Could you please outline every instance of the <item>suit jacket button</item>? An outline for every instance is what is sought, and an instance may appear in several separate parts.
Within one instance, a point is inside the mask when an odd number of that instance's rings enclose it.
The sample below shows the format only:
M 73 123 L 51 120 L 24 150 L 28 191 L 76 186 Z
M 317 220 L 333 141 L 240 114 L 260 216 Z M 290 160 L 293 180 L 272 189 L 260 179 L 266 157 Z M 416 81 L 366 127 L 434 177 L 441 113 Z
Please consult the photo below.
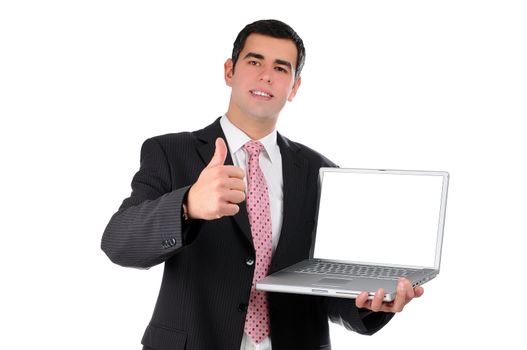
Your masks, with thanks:
M 250 257 L 246 259 L 246 265 L 251 266 L 254 264 L 254 259 Z
M 170 245 L 171 247 L 175 245 L 176 243 L 176 239 L 175 238 L 171 238 L 170 241 Z
M 244 303 L 240 303 L 238 306 L 238 311 L 242 312 L 246 312 L 248 307 L 248 304 Z

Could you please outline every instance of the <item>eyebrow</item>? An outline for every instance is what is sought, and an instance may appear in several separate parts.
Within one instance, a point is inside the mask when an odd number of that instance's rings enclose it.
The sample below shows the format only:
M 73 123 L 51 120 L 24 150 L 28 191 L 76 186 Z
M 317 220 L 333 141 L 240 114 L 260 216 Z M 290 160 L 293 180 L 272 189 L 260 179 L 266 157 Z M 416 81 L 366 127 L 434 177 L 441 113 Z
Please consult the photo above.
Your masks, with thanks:
M 244 59 L 251 57 L 254 58 L 262 60 L 266 59 L 265 58 L 262 54 L 260 54 L 252 52 L 248 52 L 244 57 Z M 280 59 L 277 59 L 273 62 L 276 64 L 285 66 L 292 70 L 292 64 L 288 61 Z

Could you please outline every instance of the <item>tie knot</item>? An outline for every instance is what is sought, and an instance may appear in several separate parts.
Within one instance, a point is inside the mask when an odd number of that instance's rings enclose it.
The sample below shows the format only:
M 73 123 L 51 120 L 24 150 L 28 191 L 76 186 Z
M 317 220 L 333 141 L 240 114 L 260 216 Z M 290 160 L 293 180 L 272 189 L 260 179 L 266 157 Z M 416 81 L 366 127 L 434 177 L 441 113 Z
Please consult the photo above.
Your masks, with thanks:
M 259 155 L 260 153 L 264 148 L 263 144 L 258 141 L 252 140 L 244 144 L 243 148 L 248 152 L 249 156 Z

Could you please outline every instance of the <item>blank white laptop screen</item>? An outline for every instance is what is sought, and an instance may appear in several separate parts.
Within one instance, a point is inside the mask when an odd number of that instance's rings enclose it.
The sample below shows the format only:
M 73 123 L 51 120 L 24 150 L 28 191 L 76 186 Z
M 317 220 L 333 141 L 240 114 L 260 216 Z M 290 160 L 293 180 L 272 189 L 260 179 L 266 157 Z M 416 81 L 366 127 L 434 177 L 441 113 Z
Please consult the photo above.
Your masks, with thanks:
M 321 190 L 314 258 L 425 267 L 434 267 L 443 181 L 443 176 L 426 175 L 390 174 L 381 172 L 371 173 L 337 172 L 324 172 Z

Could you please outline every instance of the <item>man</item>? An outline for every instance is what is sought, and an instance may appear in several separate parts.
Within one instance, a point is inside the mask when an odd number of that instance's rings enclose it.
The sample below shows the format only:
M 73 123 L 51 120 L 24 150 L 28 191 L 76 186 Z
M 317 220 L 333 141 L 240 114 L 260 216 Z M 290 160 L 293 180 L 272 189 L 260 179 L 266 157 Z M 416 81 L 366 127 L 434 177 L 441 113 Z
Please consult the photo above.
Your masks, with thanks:
M 384 292 L 379 289 L 373 301 L 368 301 L 366 292 L 354 300 L 255 291 L 254 285 L 262 277 L 308 257 L 315 216 L 318 169 L 323 166 L 335 166 L 330 161 L 307 147 L 289 140 L 276 132 L 275 127 L 280 112 L 287 101 L 292 101 L 301 83 L 300 73 L 305 59 L 305 50 L 301 39 L 287 24 L 273 20 L 265 20 L 249 24 L 239 34 L 234 44 L 232 58 L 225 61 L 224 76 L 232 91 L 227 113 L 206 128 L 195 132 L 163 135 L 145 141 L 141 153 L 141 165 L 132 182 L 133 191 L 110 221 L 102 237 L 102 248 L 112 261 L 120 265 L 145 268 L 165 262 L 163 279 L 154 313 L 142 340 L 145 349 L 330 349 L 328 318 L 362 334 L 373 334 L 382 327 L 413 298 L 424 293 L 421 287 L 413 289 L 407 280 L 400 280 L 396 300 L 389 304 L 382 303 Z

